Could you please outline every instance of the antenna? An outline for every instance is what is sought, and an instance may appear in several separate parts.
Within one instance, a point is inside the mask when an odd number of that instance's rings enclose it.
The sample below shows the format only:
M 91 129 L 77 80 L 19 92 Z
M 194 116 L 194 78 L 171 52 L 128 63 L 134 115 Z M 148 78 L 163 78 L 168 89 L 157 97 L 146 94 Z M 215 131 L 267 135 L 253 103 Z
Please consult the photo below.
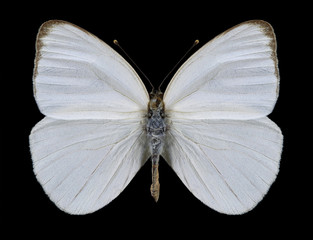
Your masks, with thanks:
M 158 88 L 159 92 L 160 90 L 160 88 L 161 86 L 168 77 L 173 71 L 175 68 L 176 70 L 176 68 L 186 56 L 199 42 L 199 40 L 195 40 L 193 44 L 181 58 L 175 65 L 171 70 L 165 77 L 162 81 Z
M 152 88 L 152 92 L 154 91 L 154 87 L 150 80 L 148 78 L 137 65 L 132 59 L 120 45 L 118 41 L 115 39 L 114 41 L 113 39 L 113 43 L 119 47 L 122 51 L 128 58 L 132 63 L 140 72 L 148 81 Z

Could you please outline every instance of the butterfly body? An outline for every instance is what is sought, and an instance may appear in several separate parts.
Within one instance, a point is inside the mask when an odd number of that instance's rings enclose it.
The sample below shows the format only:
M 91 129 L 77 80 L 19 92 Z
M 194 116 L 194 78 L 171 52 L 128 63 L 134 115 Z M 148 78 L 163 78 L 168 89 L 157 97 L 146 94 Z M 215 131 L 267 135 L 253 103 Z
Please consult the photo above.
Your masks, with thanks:
M 156 92 L 153 91 L 150 95 L 150 100 L 148 106 L 148 113 L 147 117 L 148 117 L 146 129 L 151 157 L 152 165 L 152 177 L 151 194 L 156 201 L 158 201 L 160 188 L 159 179 L 158 167 L 159 163 L 159 157 L 163 150 L 164 145 L 167 126 L 166 125 L 164 109 L 163 95 L 160 91 Z

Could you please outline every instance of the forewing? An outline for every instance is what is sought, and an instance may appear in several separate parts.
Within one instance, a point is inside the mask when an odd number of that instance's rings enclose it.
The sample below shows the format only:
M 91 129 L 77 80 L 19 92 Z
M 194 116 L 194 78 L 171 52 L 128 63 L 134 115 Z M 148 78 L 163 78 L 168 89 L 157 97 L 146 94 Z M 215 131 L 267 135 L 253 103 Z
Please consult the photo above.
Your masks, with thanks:
M 276 41 L 274 32 L 270 24 L 263 21 L 249 21 L 238 25 L 221 34 L 206 44 L 185 62 L 172 79 L 164 94 L 164 100 L 167 112 L 170 117 L 186 118 L 191 119 L 252 119 L 262 117 L 268 115 L 272 110 L 276 102 L 278 94 L 279 76 L 276 53 Z
M 112 119 L 135 118 L 141 117 L 146 110 L 149 97 L 144 85 L 132 67 L 117 53 L 101 40 L 84 30 L 68 22 L 52 20 L 44 23 L 41 27 L 37 36 L 36 47 L 36 54 L 33 81 L 36 100 L 41 112 L 47 116 L 59 119 Z
M 283 137 L 279 128 L 272 121 L 266 118 L 255 120 L 246 120 L 242 121 L 230 120 L 173 120 L 168 131 L 163 156 L 189 190 L 206 205 L 219 212 L 229 214 L 242 214 L 252 209 L 260 201 L 267 192 L 275 179 L 279 169 L 279 165 L 281 154 Z
M 137 120 L 79 120 L 75 121 L 61 120 L 56 120 L 46 117 L 35 126 L 32 131 L 30 137 L 30 145 L 33 162 L 34 171 L 38 180 L 51 200 L 61 209 L 66 212 L 73 214 L 85 214 L 93 212 L 106 205 L 118 195 L 127 185 L 148 158 L 145 136 L 142 124 Z

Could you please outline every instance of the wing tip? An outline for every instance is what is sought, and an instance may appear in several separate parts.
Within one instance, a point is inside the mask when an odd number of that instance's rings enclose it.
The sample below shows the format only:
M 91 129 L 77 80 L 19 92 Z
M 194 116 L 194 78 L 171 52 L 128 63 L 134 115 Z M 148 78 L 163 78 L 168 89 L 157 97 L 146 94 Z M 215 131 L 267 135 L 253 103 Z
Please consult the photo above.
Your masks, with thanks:
M 33 92 L 35 97 L 37 92 L 36 86 L 36 82 L 35 79 L 37 78 L 38 74 L 38 64 L 41 58 L 42 58 L 42 54 L 41 51 L 43 46 L 45 45 L 43 39 L 51 32 L 53 28 L 59 25 L 70 25 L 70 26 L 78 28 L 89 34 L 87 31 L 69 22 L 62 20 L 52 19 L 54 20 L 49 20 L 41 24 L 38 31 L 36 38 L 35 48 L 36 52 L 35 56 L 33 74 Z
M 266 22 L 268 21 L 260 20 L 251 20 L 244 23 L 255 25 L 258 25 L 265 36 L 269 38 L 270 40 L 268 44 L 272 51 L 272 53 L 271 57 L 275 64 L 275 75 L 278 80 L 279 78 L 278 66 L 277 53 L 276 55 L 277 47 L 276 36 L 274 32 L 274 30 L 270 23 Z
M 62 20 L 49 20 L 45 22 L 40 26 L 36 39 L 36 53 L 39 53 L 41 48 L 42 48 L 43 44 L 42 39 L 43 38 L 48 35 L 51 31 L 53 26 L 59 25 L 62 24 L 71 24 L 67 22 Z M 37 59 L 37 56 L 36 57 Z
M 39 27 L 39 29 L 36 38 L 36 42 L 35 46 L 36 52 L 34 63 L 33 78 L 33 83 L 35 83 L 35 80 L 38 74 L 38 63 L 42 56 L 41 51 L 41 50 L 44 45 L 42 39 L 50 33 L 52 29 L 52 26 L 62 24 L 68 23 L 67 22 L 60 20 L 49 20 L 45 22 Z M 36 89 L 35 84 L 32 85 L 34 86 L 33 89 L 34 95 L 36 95 Z
M 278 64 L 277 51 L 277 45 L 276 36 L 274 30 L 272 26 L 269 22 L 262 20 L 251 20 L 241 23 L 244 24 L 257 25 L 265 36 L 269 39 L 268 47 L 269 46 L 271 50 L 271 57 L 273 61 L 275 70 L 274 73 L 277 80 L 276 94 L 276 98 L 278 98 L 279 92 L 280 79 L 279 72 Z

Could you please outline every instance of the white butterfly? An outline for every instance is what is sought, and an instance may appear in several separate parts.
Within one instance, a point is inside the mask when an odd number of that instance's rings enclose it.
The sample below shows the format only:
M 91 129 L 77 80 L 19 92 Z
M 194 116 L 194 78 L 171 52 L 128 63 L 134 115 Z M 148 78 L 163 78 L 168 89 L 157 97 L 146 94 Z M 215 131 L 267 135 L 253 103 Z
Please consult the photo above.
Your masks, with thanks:
M 33 128 L 30 137 L 30 145 L 33 162 L 34 171 L 38 180 L 52 201 L 63 211 L 73 214 L 87 214 L 102 208 L 120 194 L 150 156 L 152 160 L 152 178 L 151 193 L 157 202 L 159 196 L 158 165 L 159 155 L 163 156 L 189 190 L 205 204 L 219 212 L 229 214 L 242 214 L 252 209 L 264 196 L 275 179 L 278 172 L 282 148 L 283 136 L 278 126 L 266 117 L 272 111 L 278 96 L 279 80 L 276 53 L 276 41 L 272 27 L 266 22 L 258 20 L 245 22 L 226 31 L 207 43 L 184 63 L 173 77 L 164 94 L 154 90 L 149 95 L 144 85 L 132 67 L 113 49 L 90 33 L 68 22 L 54 20 L 46 22 L 42 25 L 37 36 L 35 65 L 33 78 L 34 94 L 40 110 L 46 117 Z

